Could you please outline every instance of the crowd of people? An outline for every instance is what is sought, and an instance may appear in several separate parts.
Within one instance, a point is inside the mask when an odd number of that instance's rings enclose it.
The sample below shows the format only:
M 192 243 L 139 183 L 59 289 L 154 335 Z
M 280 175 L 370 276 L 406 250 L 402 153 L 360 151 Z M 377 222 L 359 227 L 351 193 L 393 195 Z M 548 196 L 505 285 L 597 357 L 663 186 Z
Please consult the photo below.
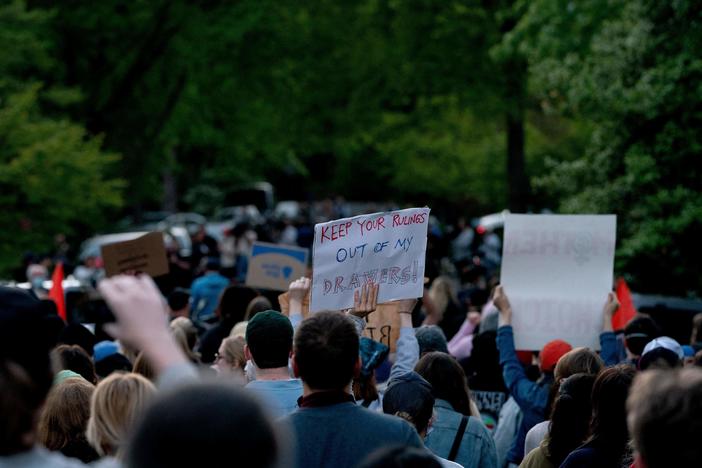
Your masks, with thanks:
M 603 298 L 601 349 L 575 348 L 563 340 L 552 340 L 537 352 L 516 350 L 509 293 L 494 281 L 496 239 L 479 243 L 480 253 L 455 255 L 477 245 L 465 226 L 446 239 L 430 232 L 427 263 L 428 280 L 423 298 L 394 301 L 400 331 L 393 353 L 386 345 L 362 335 L 368 319 L 377 309 L 378 285 L 367 284 L 355 292 L 352 309 L 306 314 L 311 279 L 297 278 L 280 298 L 266 296 L 241 284 L 221 269 L 220 258 L 202 254 L 199 273 L 187 288 L 141 275 L 123 275 L 101 280 L 96 287 L 115 318 L 92 329 L 60 319 L 50 301 L 41 300 L 31 291 L 0 286 L 0 466 L 34 467 L 53 466 L 151 467 L 170 466 L 328 467 L 623 467 L 650 468 L 695 465 L 702 453 L 696 442 L 702 434 L 702 313 L 693 320 L 689 344 L 669 339 L 649 316 L 638 315 L 621 331 L 612 330 L 612 317 L 620 306 L 615 293 Z

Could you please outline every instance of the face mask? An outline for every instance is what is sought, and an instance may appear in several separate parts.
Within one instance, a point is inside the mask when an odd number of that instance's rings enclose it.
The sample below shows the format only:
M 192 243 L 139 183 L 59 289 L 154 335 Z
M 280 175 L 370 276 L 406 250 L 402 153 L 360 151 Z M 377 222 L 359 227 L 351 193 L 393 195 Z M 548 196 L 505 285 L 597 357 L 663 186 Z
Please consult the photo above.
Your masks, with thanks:
M 42 289 L 45 278 L 43 277 L 40 276 L 32 278 L 31 282 L 33 290 L 34 289 Z

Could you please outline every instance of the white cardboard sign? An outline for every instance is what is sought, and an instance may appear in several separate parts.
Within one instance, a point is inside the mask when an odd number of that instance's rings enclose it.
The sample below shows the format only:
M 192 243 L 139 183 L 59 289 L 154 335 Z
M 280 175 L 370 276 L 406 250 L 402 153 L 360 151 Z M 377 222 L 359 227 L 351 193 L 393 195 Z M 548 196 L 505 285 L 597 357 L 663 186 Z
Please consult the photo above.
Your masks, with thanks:
M 554 339 L 563 339 L 575 347 L 582 346 L 599 349 L 598 337 L 602 329 L 602 310 L 613 283 L 613 267 L 616 237 L 616 215 L 506 215 L 505 225 L 501 281 L 513 309 L 513 324 L 516 350 L 539 350 L 548 342 Z
M 313 275 L 310 311 L 337 310 L 353 307 L 353 291 L 360 288 L 366 283 L 380 284 L 378 304 L 394 300 L 421 297 L 423 293 L 423 283 L 429 214 L 430 208 L 413 208 L 397 211 L 357 216 L 315 225 L 315 237 L 313 247 Z

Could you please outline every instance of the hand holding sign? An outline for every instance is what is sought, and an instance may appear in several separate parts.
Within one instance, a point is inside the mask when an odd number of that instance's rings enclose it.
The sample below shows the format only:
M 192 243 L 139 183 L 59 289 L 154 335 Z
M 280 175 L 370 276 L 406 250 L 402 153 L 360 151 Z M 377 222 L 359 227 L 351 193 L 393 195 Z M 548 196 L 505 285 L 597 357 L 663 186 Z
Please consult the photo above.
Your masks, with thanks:
M 607 300 L 603 308 L 603 331 L 613 331 L 612 319 L 615 312 L 619 309 L 620 305 L 616 292 L 609 292 L 608 295 Z
M 379 285 L 375 284 L 368 285 L 363 285 L 360 291 L 358 290 L 354 291 L 354 307 L 348 311 L 349 313 L 360 318 L 364 318 L 376 310 L 379 289 Z
M 511 305 L 502 285 L 498 285 L 495 289 L 493 298 L 493 302 L 495 306 L 499 312 L 499 326 L 511 325 L 512 313 Z

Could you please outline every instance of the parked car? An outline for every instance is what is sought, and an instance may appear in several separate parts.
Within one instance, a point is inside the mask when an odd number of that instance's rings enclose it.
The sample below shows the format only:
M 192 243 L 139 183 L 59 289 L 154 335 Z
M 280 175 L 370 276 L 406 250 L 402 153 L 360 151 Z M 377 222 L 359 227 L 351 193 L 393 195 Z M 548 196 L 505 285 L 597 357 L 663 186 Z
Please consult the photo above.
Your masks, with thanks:
M 157 224 L 157 230 L 166 231 L 170 228 L 176 226 L 185 227 L 190 234 L 194 234 L 198 230 L 200 226 L 205 225 L 207 221 L 206 217 L 197 213 L 187 212 L 175 213 L 167 217 Z
M 232 229 L 239 224 L 246 223 L 252 226 L 257 226 L 265 223 L 266 220 L 255 205 L 245 205 L 243 206 L 230 206 L 219 209 L 209 222 L 205 225 L 207 234 L 219 241 L 224 237 L 225 232 Z

